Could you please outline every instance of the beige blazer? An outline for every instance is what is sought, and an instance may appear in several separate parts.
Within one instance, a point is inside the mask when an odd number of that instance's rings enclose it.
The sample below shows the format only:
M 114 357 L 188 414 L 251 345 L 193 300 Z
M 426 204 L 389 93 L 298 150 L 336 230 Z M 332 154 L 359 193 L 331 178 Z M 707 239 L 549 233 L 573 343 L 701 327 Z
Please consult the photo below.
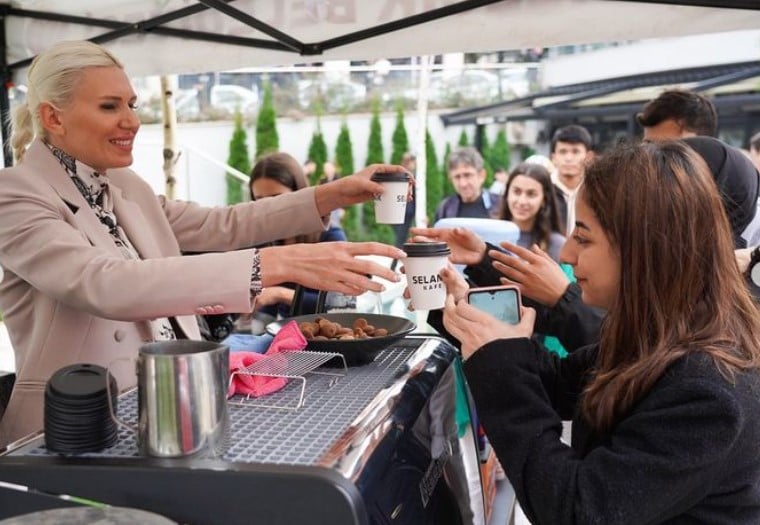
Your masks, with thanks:
M 229 313 L 251 311 L 249 290 L 253 252 L 245 248 L 264 242 L 325 229 L 325 221 L 319 217 L 312 188 L 274 198 L 227 207 L 205 208 L 190 202 L 174 201 L 155 195 L 147 183 L 128 168 L 107 171 L 117 219 L 143 260 L 125 260 L 110 236 L 59 163 L 40 140 L 33 142 L 20 165 L 0 171 L 0 262 L 5 274 L 0 286 L 0 305 L 15 353 L 17 379 L 7 410 L 0 424 L 0 446 L 42 428 L 43 394 L 47 379 L 58 369 L 71 363 L 92 363 L 106 366 L 117 358 L 137 355 L 138 348 L 151 337 L 146 320 L 174 315 L 189 338 L 200 338 L 193 311 L 200 306 L 222 304 Z M 135 385 L 134 368 L 123 364 L 114 370 L 120 389 Z M 194 256 L 181 256 L 181 252 L 221 252 Z

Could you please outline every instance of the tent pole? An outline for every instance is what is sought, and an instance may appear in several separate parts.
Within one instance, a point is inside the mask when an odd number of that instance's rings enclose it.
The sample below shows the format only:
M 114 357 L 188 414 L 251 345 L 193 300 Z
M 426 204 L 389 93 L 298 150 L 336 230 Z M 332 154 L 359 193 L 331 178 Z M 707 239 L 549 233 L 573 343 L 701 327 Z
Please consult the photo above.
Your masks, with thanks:
M 12 76 L 7 66 L 7 51 L 5 25 L 5 18 L 3 15 L 0 19 L 0 70 L 2 77 L 0 81 L 2 85 L 0 89 L 0 128 L 2 132 L 3 156 L 4 166 L 8 167 L 12 165 L 13 159 L 12 151 L 10 147 L 10 103 L 8 91 L 12 81 Z
M 413 150 L 416 155 L 415 194 L 416 205 L 415 218 L 415 226 L 422 227 L 428 227 L 427 206 L 427 197 L 426 193 L 427 183 L 426 179 L 427 167 L 427 150 L 426 145 L 428 110 L 428 97 L 430 70 L 432 62 L 432 57 L 428 55 L 419 56 L 420 70 L 417 106 L 418 127 Z

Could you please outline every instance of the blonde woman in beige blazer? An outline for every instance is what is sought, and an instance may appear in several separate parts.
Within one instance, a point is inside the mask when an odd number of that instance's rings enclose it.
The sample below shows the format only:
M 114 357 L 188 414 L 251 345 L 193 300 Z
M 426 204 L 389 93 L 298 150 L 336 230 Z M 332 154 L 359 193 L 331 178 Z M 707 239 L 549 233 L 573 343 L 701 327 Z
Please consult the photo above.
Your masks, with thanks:
M 14 167 L 0 171 L 0 262 L 5 274 L 0 286 L 0 304 L 15 352 L 17 381 L 0 428 L 0 446 L 42 428 L 43 390 L 50 375 L 65 365 L 82 362 L 106 365 L 120 357 L 135 356 L 139 346 L 160 336 L 200 338 L 194 314 L 250 311 L 261 288 L 294 281 L 308 287 L 356 294 L 381 288 L 367 276 L 376 275 L 392 280 L 398 278 L 388 269 L 354 256 L 368 254 L 399 258 L 404 252 L 379 243 L 340 243 L 300 244 L 255 250 L 243 248 L 269 241 L 324 229 L 331 210 L 370 199 L 383 189 L 368 179 L 376 170 L 401 171 L 402 167 L 377 165 L 337 182 L 255 202 L 226 207 L 209 208 L 157 196 L 139 176 L 127 168 L 132 162 L 131 147 L 139 122 L 134 113 L 134 93 L 119 61 L 103 48 L 88 42 L 65 42 L 39 55 L 30 68 L 27 104 L 15 113 L 12 145 L 18 162 Z M 81 182 L 105 184 L 104 196 L 89 200 Z M 116 376 L 121 389 L 135 384 L 135 377 L 126 370 Z M 181 252 L 217 252 L 183 257 Z M 170 317 L 176 320 L 168 329 Z

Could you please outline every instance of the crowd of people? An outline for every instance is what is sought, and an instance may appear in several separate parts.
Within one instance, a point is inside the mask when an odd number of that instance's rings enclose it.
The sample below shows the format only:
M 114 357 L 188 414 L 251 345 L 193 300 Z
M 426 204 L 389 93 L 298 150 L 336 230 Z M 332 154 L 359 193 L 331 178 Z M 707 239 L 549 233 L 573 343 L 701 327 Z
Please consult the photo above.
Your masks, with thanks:
M 528 518 L 535 524 L 588 523 L 760 523 L 760 396 L 760 315 L 753 298 L 760 289 L 759 135 L 753 137 L 747 154 L 717 139 L 717 112 L 708 98 L 687 90 L 668 90 L 645 106 L 637 118 L 644 135 L 595 153 L 591 134 L 579 124 L 557 128 L 552 137 L 549 158 L 533 157 L 502 171 L 487 190 L 483 156 L 473 147 L 457 148 L 447 158 L 448 175 L 456 192 L 437 204 L 434 221 L 453 217 L 510 221 L 520 230 L 516 242 L 488 243 L 466 228 L 413 227 L 414 207 L 396 231 L 397 246 L 406 240 L 447 242 L 452 263 L 465 265 L 464 277 L 450 266 L 441 270 L 448 294 L 445 309 L 430 312 L 429 321 L 460 350 L 477 414 Z M 195 316 L 231 313 L 291 315 L 296 287 L 355 295 L 382 288 L 371 276 L 398 281 L 396 272 L 359 256 L 404 257 L 399 248 L 378 243 L 347 242 L 340 223 L 343 208 L 373 199 L 383 188 L 370 179 L 377 171 L 414 172 L 414 155 L 406 155 L 401 166 L 375 165 L 341 178 L 332 165 L 324 167 L 326 181 L 310 188 L 301 163 L 282 151 L 260 158 L 251 172 L 250 202 L 228 207 L 206 208 L 157 195 L 129 168 L 139 123 L 134 110 L 136 96 L 117 57 L 91 42 L 66 42 L 40 53 L 29 69 L 27 101 L 14 112 L 12 142 L 16 165 L 0 172 L 0 263 L 5 271 L 0 287 L 0 304 L 16 355 L 17 382 L 0 427 L 0 446 L 41 428 L 44 384 L 54 371 L 75 361 L 102 364 L 133 354 L 145 341 L 201 337 Z M 466 303 L 470 286 L 517 285 L 524 299 L 519 324 L 506 324 Z M 573 420 L 572 443 L 562 442 L 562 420 Z M 557 338 L 566 353 L 548 352 L 546 336 Z M 128 387 L 135 379 L 120 375 L 119 385 Z

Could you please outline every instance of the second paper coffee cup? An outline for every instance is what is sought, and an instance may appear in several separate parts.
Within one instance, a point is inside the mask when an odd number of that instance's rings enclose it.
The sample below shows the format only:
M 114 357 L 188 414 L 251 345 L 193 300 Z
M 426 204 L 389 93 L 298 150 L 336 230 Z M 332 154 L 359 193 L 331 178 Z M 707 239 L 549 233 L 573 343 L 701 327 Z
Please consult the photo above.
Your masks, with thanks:
M 404 263 L 407 282 L 411 297 L 411 304 L 417 310 L 428 310 L 444 308 L 446 296 L 446 287 L 440 275 L 440 270 L 447 265 L 451 251 L 445 242 L 422 242 L 420 243 L 406 243 L 403 248 L 407 255 Z
M 380 224 L 403 224 L 405 219 L 405 214 L 407 202 L 407 196 L 409 189 L 409 179 L 408 174 L 402 172 L 384 173 L 374 173 L 371 177 L 372 181 L 382 184 L 385 190 L 384 193 L 375 196 L 375 221 Z

